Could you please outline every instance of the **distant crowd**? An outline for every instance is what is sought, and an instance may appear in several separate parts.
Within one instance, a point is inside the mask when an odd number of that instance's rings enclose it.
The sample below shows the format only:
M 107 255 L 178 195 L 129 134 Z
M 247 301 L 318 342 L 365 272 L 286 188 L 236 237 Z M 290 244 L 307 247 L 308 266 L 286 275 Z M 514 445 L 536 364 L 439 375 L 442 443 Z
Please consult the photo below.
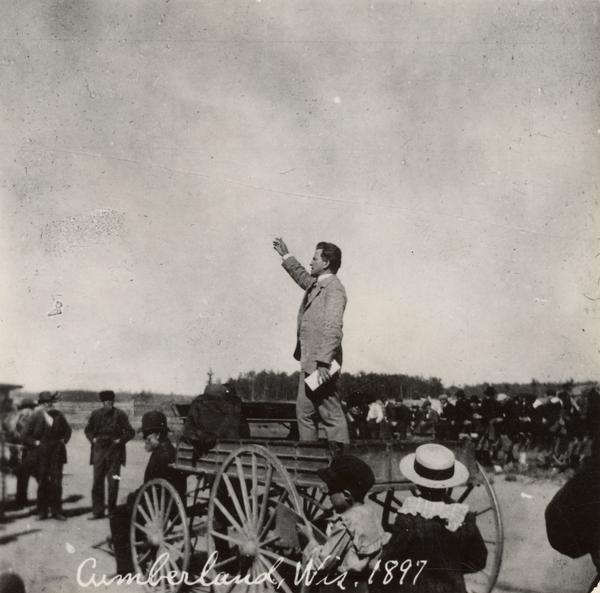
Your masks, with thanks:
M 553 468 L 561 470 L 578 467 L 582 459 L 590 454 L 591 436 L 600 431 L 600 393 L 595 386 L 582 393 L 574 393 L 567 384 L 561 390 L 547 389 L 542 395 L 498 393 L 493 387 L 486 387 L 481 394 L 468 396 L 461 389 L 449 394 L 442 394 L 437 398 L 399 401 L 393 398 L 381 399 L 359 393 L 352 394 L 346 401 L 346 414 L 353 439 L 405 439 L 411 437 L 441 440 L 469 439 L 474 443 L 478 459 L 485 466 L 499 466 L 504 470 L 525 470 L 532 466 L 548 469 Z

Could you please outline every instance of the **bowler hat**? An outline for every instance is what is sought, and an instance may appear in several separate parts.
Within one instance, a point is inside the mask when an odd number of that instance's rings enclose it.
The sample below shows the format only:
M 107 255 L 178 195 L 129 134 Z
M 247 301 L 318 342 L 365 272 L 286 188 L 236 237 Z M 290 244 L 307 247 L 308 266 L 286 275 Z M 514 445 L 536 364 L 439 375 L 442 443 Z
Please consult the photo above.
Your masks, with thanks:
M 56 392 L 56 391 L 52 393 L 48 391 L 44 391 L 38 394 L 38 402 L 41 403 L 46 403 L 54 401 L 58 398 L 58 392 Z
M 333 458 L 328 467 L 317 470 L 317 474 L 326 484 L 330 493 L 340 492 L 344 490 L 350 491 L 354 498 L 358 500 L 362 500 L 375 481 L 374 475 L 370 467 L 361 459 L 352 455 L 340 455 Z
M 102 401 L 114 401 L 115 399 L 115 395 L 114 391 L 110 390 L 104 390 L 106 391 L 101 391 L 99 394 L 99 399 Z
M 165 414 L 157 410 L 153 410 L 145 413 L 142 418 L 142 425 L 140 430 L 145 438 L 150 434 L 154 432 L 168 431 L 167 420 Z
M 400 462 L 400 469 L 402 474 L 415 484 L 434 489 L 451 488 L 465 483 L 470 475 L 465 465 L 455 459 L 454 453 L 446 447 L 431 442 L 418 447 L 415 452 L 403 457 Z

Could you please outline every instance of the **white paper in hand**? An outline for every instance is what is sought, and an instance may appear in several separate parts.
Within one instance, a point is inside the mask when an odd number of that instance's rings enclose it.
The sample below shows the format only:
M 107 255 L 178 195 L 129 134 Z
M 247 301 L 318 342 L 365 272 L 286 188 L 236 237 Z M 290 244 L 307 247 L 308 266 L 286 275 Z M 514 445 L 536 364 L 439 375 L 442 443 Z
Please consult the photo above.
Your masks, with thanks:
M 318 378 L 318 370 L 316 370 L 307 377 L 305 379 L 305 383 L 313 392 L 320 386 Z M 340 369 L 339 363 L 334 359 L 329 370 L 331 376 L 335 375 Z

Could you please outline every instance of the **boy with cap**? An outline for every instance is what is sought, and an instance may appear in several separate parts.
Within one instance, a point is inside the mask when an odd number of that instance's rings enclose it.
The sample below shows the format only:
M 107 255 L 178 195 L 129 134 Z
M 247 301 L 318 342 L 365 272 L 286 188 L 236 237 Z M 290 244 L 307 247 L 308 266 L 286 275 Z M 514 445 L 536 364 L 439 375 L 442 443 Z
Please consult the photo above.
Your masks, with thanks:
M 343 579 L 345 588 L 347 580 L 352 581 L 350 586 L 356 593 L 366 593 L 368 589 L 368 576 L 374 560 L 380 554 L 385 535 L 373 508 L 364 504 L 364 497 L 375 482 L 374 474 L 368 465 L 361 459 L 351 455 L 341 455 L 332 459 L 330 466 L 316 472 L 327 486 L 330 500 L 335 514 L 328 524 L 326 532 L 327 538 L 324 543 L 319 544 L 315 538 L 311 528 L 303 524 L 298 524 L 298 530 L 309 540 L 303 551 L 304 564 L 318 571 L 319 592 L 340 590 L 339 584 L 331 582 L 336 578 Z M 325 578 L 330 584 L 324 583 Z
M 126 412 L 114 407 L 115 393 L 110 390 L 99 392 L 99 398 L 102 403 L 102 408 L 93 411 L 85 429 L 85 434 L 91 444 L 90 464 L 93 465 L 92 505 L 93 519 L 100 519 L 104 517 L 105 495 L 105 479 L 108 483 L 108 512 L 112 514 L 117 502 L 121 464 L 125 466 L 126 458 L 126 444 L 136 434 L 130 424 Z
M 416 452 L 403 457 L 400 463 L 400 470 L 417 488 L 418 496 L 408 496 L 398 512 L 391 536 L 382 553 L 382 564 L 395 560 L 399 564 L 410 558 L 416 571 L 422 566 L 421 572 L 415 574 L 415 581 L 408 579 L 400 586 L 396 578 L 386 587 L 379 586 L 381 590 L 391 591 L 400 590 L 415 593 L 466 593 L 463 574 L 480 571 L 486 566 L 487 550 L 472 513 L 466 504 L 453 503 L 450 497 L 451 489 L 468 481 L 469 473 L 465 465 L 456 460 L 453 452 L 442 445 L 431 443 L 417 447 Z
M 141 430 L 145 445 L 145 449 L 151 454 L 144 473 L 144 484 L 154 479 L 164 479 L 171 483 L 185 502 L 186 491 L 186 477 L 171 468 L 171 464 L 175 462 L 176 450 L 168 436 L 167 418 L 161 411 L 150 411 L 143 414 Z M 129 494 L 125 503 L 116 507 L 110 518 L 111 539 L 114 547 L 117 567 L 117 574 L 124 575 L 134 572 L 129 537 L 130 519 L 137 494 L 137 490 Z

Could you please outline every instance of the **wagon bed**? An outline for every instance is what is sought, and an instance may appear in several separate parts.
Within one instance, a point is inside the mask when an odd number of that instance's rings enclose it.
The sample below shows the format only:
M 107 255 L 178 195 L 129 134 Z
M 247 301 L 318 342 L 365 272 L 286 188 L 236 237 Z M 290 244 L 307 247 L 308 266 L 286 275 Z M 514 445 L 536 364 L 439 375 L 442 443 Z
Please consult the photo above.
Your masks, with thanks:
M 208 553 L 217 552 L 221 560 L 215 569 L 244 573 L 270 570 L 276 558 L 283 558 L 283 570 L 298 561 L 292 552 L 280 549 L 278 509 L 282 504 L 319 529 L 323 528 L 331 511 L 324 485 L 317 475 L 318 470 L 328 465 L 330 457 L 327 441 L 299 442 L 289 438 L 275 438 L 271 435 L 258 436 L 257 427 L 282 425 L 292 436 L 295 424 L 295 407 L 293 402 L 244 402 L 244 411 L 251 430 L 252 439 L 220 439 L 211 450 L 200 455 L 182 439 L 178 443 L 176 460 L 172 467 L 187 476 L 190 484 L 185 502 L 179 499 L 173 488 L 165 481 L 149 482 L 138 494 L 131 529 L 131 538 L 134 564 L 139 572 L 148 573 L 148 541 L 156 550 L 165 549 L 169 552 L 171 569 L 184 571 L 192 564 L 201 540 L 205 535 Z M 467 466 L 470 476 L 466 484 L 452 491 L 452 500 L 466 503 L 475 514 L 488 550 L 488 562 L 483 571 L 465 577 L 469 593 L 489 593 L 495 584 L 501 563 L 503 538 L 501 519 L 497 499 L 484 471 L 476 461 L 471 442 L 442 442 L 453 451 L 457 458 Z M 380 506 L 383 528 L 389 530 L 405 498 L 414 493 L 414 485 L 399 472 L 399 461 L 403 456 L 414 451 L 423 439 L 402 440 L 359 440 L 351 443 L 345 450 L 367 462 L 375 474 L 375 484 L 369 494 L 370 503 Z M 190 406 L 176 405 L 173 409 L 179 418 L 185 417 Z M 282 577 L 284 593 L 293 592 Z M 272 590 L 263 583 L 260 593 Z M 164 591 L 175 592 L 177 587 L 166 587 Z

